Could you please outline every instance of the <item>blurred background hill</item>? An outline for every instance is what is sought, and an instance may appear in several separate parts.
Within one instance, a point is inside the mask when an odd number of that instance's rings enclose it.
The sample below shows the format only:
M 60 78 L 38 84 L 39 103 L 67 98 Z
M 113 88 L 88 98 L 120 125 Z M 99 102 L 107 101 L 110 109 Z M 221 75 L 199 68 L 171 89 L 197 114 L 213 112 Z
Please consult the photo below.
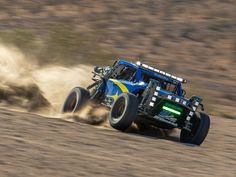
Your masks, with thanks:
M 69 67 L 78 64 L 103 65 L 112 64 L 116 57 L 124 56 L 128 56 L 139 59 L 169 72 L 186 78 L 190 82 L 186 87 L 188 95 L 195 94 L 200 95 L 204 98 L 207 111 L 214 115 L 232 119 L 236 117 L 235 109 L 236 101 L 236 4 L 236 0 L 167 0 L 163 1 L 159 0 L 138 0 L 134 1 L 118 0 L 102 0 L 98 1 L 86 0 L 46 0 L 42 1 L 36 0 L 0 0 L 0 40 L 2 44 L 16 46 L 28 57 L 42 65 L 61 65 Z

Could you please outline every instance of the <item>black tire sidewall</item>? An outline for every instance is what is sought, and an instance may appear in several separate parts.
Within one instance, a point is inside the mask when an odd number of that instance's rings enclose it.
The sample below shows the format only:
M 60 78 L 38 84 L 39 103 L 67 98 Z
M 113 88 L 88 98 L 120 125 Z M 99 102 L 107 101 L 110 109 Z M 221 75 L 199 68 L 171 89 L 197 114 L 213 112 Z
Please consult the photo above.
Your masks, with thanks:
M 194 117 L 195 119 L 199 119 L 199 123 L 198 127 L 194 127 L 197 128 L 197 129 L 193 137 L 188 137 L 188 135 L 187 130 L 182 129 L 181 132 L 180 137 L 180 141 L 184 143 L 188 143 L 197 145 L 201 145 L 202 143 L 205 139 L 209 131 L 210 127 L 210 119 L 208 115 L 202 112 L 197 112 Z
M 86 89 L 79 87 L 77 87 L 73 89 L 69 94 L 66 99 L 62 108 L 62 112 L 64 113 L 68 112 L 72 112 L 73 113 L 78 111 L 82 109 L 82 108 L 89 99 L 90 98 L 90 94 Z M 68 110 L 68 109 L 70 102 L 74 100 L 75 98 L 76 100 L 76 102 L 74 107 L 73 110 Z
M 121 130 L 125 130 L 130 127 L 132 123 L 135 119 L 138 111 L 138 101 L 136 96 L 132 94 L 128 93 L 122 93 L 117 99 L 112 106 L 109 116 L 109 121 L 111 126 L 116 129 Z M 123 113 L 119 118 L 115 118 L 113 117 L 115 109 L 117 109 L 117 102 L 119 102 L 121 98 L 125 100 L 125 107 Z
M 191 142 L 193 144 L 199 145 L 202 144 L 202 143 L 205 139 L 209 131 L 210 125 L 210 120 L 209 116 L 204 113 L 200 112 L 198 113 L 197 114 L 197 115 L 200 120 L 200 124 L 198 129 L 196 133 Z

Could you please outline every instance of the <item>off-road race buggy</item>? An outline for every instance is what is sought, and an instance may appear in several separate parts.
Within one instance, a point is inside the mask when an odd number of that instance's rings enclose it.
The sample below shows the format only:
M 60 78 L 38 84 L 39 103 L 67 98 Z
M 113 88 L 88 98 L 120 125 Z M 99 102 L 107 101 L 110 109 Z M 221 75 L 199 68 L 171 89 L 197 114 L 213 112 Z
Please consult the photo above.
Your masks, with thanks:
M 204 111 L 202 100 L 199 96 L 193 96 L 189 99 L 185 98 L 186 92 L 182 87 L 182 83 L 186 83 L 185 79 L 175 76 L 143 63 L 139 62 L 133 63 L 123 60 L 118 60 L 110 67 L 95 67 L 93 73 L 94 74 L 93 79 L 94 83 L 86 88 L 77 87 L 72 90 L 66 99 L 62 109 L 63 112 L 76 112 L 82 109 L 82 108 L 88 101 L 94 104 L 104 105 L 110 109 L 109 118 L 110 125 L 117 130 L 124 131 L 130 127 L 134 121 L 140 128 L 150 125 L 166 129 L 170 129 L 177 128 L 181 129 L 180 138 L 180 142 L 200 145 L 204 140 L 208 133 L 210 125 L 210 118 Z

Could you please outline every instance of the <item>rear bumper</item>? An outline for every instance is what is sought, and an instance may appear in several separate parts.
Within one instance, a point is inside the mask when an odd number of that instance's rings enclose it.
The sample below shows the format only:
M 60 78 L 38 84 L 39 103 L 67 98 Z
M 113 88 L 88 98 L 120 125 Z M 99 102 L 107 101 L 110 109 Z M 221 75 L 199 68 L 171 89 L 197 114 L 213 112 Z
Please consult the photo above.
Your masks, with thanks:
M 170 126 L 178 128 L 183 128 L 187 130 L 191 131 L 191 127 L 192 125 L 191 121 L 194 116 L 197 109 L 200 103 L 194 99 L 191 103 L 190 101 L 186 99 L 173 94 L 169 94 L 161 95 L 160 91 L 160 87 L 152 83 L 154 85 L 149 85 L 149 87 L 145 91 L 143 95 L 143 99 L 140 105 L 140 113 L 144 115 L 143 117 L 146 118 L 150 119 L 154 122 L 160 122 L 164 124 L 168 124 Z

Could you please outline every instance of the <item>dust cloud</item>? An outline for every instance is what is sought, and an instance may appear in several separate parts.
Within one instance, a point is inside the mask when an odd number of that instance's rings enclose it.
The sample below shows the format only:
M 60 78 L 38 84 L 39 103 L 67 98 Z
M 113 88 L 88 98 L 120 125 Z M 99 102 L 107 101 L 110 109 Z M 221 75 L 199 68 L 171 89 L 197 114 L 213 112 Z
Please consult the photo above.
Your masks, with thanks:
M 88 86 L 91 81 L 92 73 L 92 66 L 83 65 L 81 64 L 71 67 L 57 66 L 49 65 L 39 66 L 36 61 L 26 57 L 20 50 L 15 47 L 0 44 L 0 106 L 5 108 L 37 113 L 43 115 L 52 117 L 61 116 L 60 111 L 63 103 L 67 95 L 73 87 L 79 86 L 84 87 Z M 80 121 L 93 124 L 101 123 L 104 118 L 104 109 L 98 108 L 92 113 L 93 108 L 89 105 L 80 113 L 76 115 L 65 115 L 66 118 L 72 118 L 76 121 Z M 99 113 L 100 117 L 96 117 Z M 87 118 L 89 114 L 90 119 Z

